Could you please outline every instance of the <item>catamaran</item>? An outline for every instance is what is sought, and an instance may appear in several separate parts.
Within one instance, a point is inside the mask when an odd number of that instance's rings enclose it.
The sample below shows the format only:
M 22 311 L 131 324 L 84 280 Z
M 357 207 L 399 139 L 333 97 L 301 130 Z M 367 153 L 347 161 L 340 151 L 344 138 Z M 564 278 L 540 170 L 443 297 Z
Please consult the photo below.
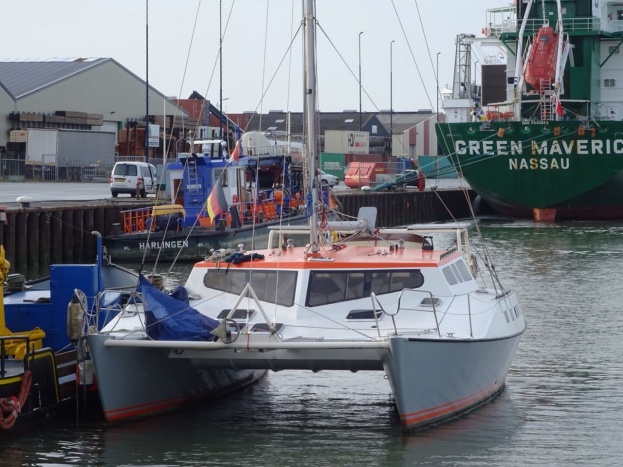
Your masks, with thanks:
M 390 229 L 376 228 L 376 208 L 363 208 L 355 221 L 332 221 L 322 200 L 317 163 L 315 26 L 316 20 L 313 0 L 305 0 L 303 15 L 305 43 L 305 102 L 307 114 L 306 156 L 311 197 L 307 210 L 310 215 L 308 228 L 275 229 L 270 236 L 267 250 L 220 249 L 194 265 L 184 285 L 168 294 L 143 279 L 127 306 L 106 327 L 87 336 L 106 420 L 114 424 L 171 410 L 217 394 L 222 394 L 258 381 L 269 370 L 312 370 L 384 371 L 390 384 L 403 428 L 411 429 L 438 423 L 478 406 L 501 391 L 526 325 L 516 294 L 501 285 L 487 256 L 481 269 L 469 241 L 467 226 L 460 224 L 450 227 L 429 225 Z M 442 242 L 451 246 L 438 248 Z

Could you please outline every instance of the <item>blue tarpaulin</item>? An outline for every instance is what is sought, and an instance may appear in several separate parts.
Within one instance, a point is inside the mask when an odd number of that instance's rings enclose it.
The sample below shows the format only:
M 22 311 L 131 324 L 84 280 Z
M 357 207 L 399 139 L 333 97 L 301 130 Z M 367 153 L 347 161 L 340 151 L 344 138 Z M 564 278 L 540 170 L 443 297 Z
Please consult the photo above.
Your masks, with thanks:
M 154 340 L 208 341 L 216 339 L 210 332 L 221 323 L 200 313 L 189 305 L 187 299 L 179 300 L 167 294 L 150 284 L 148 280 L 141 276 L 138 291 L 144 295 L 147 335 Z

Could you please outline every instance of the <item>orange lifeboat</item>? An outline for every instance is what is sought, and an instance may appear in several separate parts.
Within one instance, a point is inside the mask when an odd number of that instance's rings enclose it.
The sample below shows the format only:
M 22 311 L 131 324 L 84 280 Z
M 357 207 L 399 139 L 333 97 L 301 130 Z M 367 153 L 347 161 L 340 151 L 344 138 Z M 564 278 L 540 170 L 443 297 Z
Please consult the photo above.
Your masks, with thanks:
M 534 36 L 534 41 L 529 54 L 524 74 L 525 81 L 533 87 L 537 92 L 542 93 L 541 84 L 542 80 L 553 82 L 555 78 L 555 72 L 558 41 L 553 27 L 543 26 L 537 32 Z

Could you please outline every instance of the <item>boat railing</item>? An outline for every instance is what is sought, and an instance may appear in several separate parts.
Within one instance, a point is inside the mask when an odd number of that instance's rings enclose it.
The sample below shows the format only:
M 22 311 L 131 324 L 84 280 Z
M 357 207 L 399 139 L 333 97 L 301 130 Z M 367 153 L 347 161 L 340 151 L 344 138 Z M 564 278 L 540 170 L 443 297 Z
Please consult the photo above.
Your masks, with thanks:
M 563 30 L 568 33 L 579 32 L 596 32 L 602 30 L 609 30 L 607 23 L 623 23 L 622 21 L 605 21 L 599 18 L 593 17 L 581 17 L 577 18 L 563 18 Z M 543 19 L 528 19 L 526 25 L 525 32 L 532 34 L 538 31 L 543 25 Z M 502 31 L 505 32 L 512 32 L 510 31 Z
M 388 316 L 391 317 L 395 335 L 398 334 L 395 317 L 402 310 L 413 310 L 413 308 L 407 308 L 401 306 L 403 295 L 406 293 L 415 293 L 421 295 L 427 295 L 435 320 L 437 333 L 441 339 L 441 336 L 437 311 L 435 304 L 438 301 L 430 291 L 425 291 L 418 289 L 403 289 L 399 294 L 397 306 L 395 312 L 386 311 L 373 291 L 371 294 L 373 312 L 376 323 L 376 327 L 380 338 L 380 327 L 378 321 L 379 316 L 377 312 L 379 311 Z
M 123 233 L 132 233 L 146 230 L 147 220 L 151 217 L 152 207 L 146 207 L 144 208 L 138 208 L 121 212 Z
M 437 335 L 441 338 L 440 324 L 437 311 L 437 305 L 439 302 L 439 298 L 435 297 L 433 293 L 429 291 L 418 289 L 403 289 L 399 295 L 395 312 L 390 312 L 385 309 L 378 299 L 375 293 L 371 293 L 372 306 L 374 317 L 376 322 L 376 326 L 380 338 L 380 327 L 378 322 L 379 316 L 379 312 L 391 317 L 394 329 L 394 334 L 398 335 L 395 319 L 399 312 L 404 310 L 432 312 L 435 320 Z M 404 294 L 416 294 L 426 296 L 420 302 L 420 308 L 404 307 L 402 303 Z M 466 294 L 467 304 L 467 314 L 469 325 L 470 337 L 473 337 L 473 330 L 470 294 Z
M 6 369 L 5 362 L 10 358 L 11 360 L 15 359 L 16 355 L 20 350 L 25 353 L 26 349 L 36 350 L 31 347 L 30 338 L 27 336 L 22 336 L 9 335 L 5 336 L 0 336 L 0 377 L 6 377 Z

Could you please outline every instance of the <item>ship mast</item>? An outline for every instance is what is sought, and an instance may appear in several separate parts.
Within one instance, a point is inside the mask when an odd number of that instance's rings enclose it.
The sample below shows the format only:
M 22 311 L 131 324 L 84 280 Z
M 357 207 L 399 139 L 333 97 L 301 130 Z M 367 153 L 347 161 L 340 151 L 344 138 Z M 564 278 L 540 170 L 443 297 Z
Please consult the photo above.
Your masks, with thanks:
M 521 105 L 524 79 L 523 72 L 523 40 L 524 34 L 528 20 L 529 13 L 533 4 L 533 0 L 528 0 L 528 2 L 523 13 L 522 21 L 518 35 L 516 55 L 515 83 L 514 96 L 514 119 L 518 121 L 521 120 Z
M 554 84 L 554 94 L 557 100 L 559 100 L 559 95 L 563 92 L 562 83 L 564 68 L 563 54 L 564 42 L 563 32 L 562 9 L 560 0 L 557 0 L 557 13 L 558 17 L 556 29 L 558 40 L 555 81 Z
M 317 151 L 317 129 L 316 116 L 317 112 L 316 105 L 317 98 L 316 71 L 315 31 L 314 0 L 303 0 L 304 40 L 304 48 L 305 58 L 304 62 L 305 80 L 305 105 L 307 132 L 306 157 L 310 183 L 311 196 L 310 239 L 310 248 L 312 253 L 316 253 L 319 249 L 318 228 L 318 219 L 316 208 L 318 202 L 316 165 Z

